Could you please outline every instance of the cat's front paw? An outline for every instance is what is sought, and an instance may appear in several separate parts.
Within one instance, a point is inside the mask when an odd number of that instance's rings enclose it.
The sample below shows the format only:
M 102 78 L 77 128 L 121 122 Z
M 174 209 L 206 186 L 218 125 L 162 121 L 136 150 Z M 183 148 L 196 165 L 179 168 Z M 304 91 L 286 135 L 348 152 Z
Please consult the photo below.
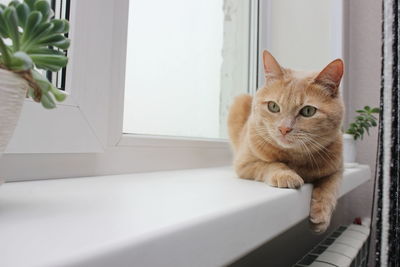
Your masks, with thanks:
M 313 199 L 311 202 L 310 215 L 309 220 L 311 229 L 316 233 L 324 233 L 327 229 L 330 223 L 331 218 L 332 210 L 330 206 L 325 204 L 321 201 L 317 201 Z
M 271 186 L 282 188 L 300 188 L 304 183 L 304 181 L 298 174 L 291 170 L 282 170 L 280 171 L 275 173 L 269 177 L 267 177 L 266 182 Z

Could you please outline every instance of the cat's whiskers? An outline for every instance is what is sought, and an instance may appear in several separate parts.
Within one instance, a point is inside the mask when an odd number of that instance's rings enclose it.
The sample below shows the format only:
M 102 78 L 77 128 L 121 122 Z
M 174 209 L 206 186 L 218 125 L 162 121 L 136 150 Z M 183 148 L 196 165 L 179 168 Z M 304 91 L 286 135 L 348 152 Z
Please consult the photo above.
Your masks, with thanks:
M 332 138 L 326 138 L 320 135 L 309 132 L 302 130 L 302 133 L 308 136 L 308 137 L 312 137 L 314 141 L 318 140 L 316 139 L 321 140 L 327 143 L 327 144 L 324 145 L 326 145 L 332 142 Z
M 307 143 L 312 147 L 314 147 L 315 151 L 319 156 L 322 159 L 331 167 L 336 168 L 336 166 L 332 164 L 335 162 L 335 159 L 334 159 L 328 154 L 329 150 L 324 146 L 317 141 L 307 136 L 303 136 L 303 138 L 307 139 Z
M 335 167 L 334 166 L 333 164 L 332 166 L 333 161 L 334 163 L 336 159 L 332 158 L 330 154 L 328 152 L 330 151 L 325 147 L 323 147 L 317 152 L 322 153 L 326 156 L 324 157 L 328 158 L 330 160 L 331 166 Z M 315 140 L 312 144 L 316 146 L 322 147 L 321 146 L 317 141 L 316 141 Z
M 316 153 L 326 162 L 330 165 L 332 166 L 330 162 L 335 160 L 326 152 L 328 151 L 329 153 L 329 150 L 323 145 L 313 138 L 309 137 L 313 135 L 314 134 L 307 134 L 299 132 L 299 133 L 296 134 L 296 137 L 309 145 L 310 148 Z M 329 159 L 330 161 L 326 160 Z
M 310 142 L 317 142 L 317 140 L 316 139 L 320 137 L 317 135 L 302 131 L 296 133 L 292 136 L 294 136 L 301 139 L 307 143 Z M 322 145 L 317 147 L 319 151 L 319 149 L 325 148 L 325 146 L 320 143 L 318 143 L 318 144 Z M 329 140 L 327 139 L 323 139 L 327 141 Z
M 263 147 L 265 144 L 270 143 L 271 143 L 271 139 L 270 138 L 268 129 L 263 127 L 256 127 L 255 130 L 255 136 L 259 137 L 256 141 L 255 145 L 258 147 Z
M 311 166 L 314 170 L 314 163 L 318 171 L 318 175 L 320 175 L 321 172 L 318 164 L 314 156 L 309 149 L 303 140 L 299 139 L 298 140 L 300 143 L 302 151 L 304 147 L 304 150 L 308 156 L 310 160 L 312 166 Z
M 259 126 L 255 128 L 257 135 L 263 138 L 264 139 L 268 139 L 268 141 L 271 141 L 270 134 L 270 132 L 268 128 L 260 126 Z
M 334 164 L 335 159 L 334 159 L 328 154 L 329 150 L 323 143 L 329 143 L 330 140 L 326 138 L 319 135 L 302 130 L 299 130 L 291 134 L 286 138 L 291 142 L 298 144 L 297 149 L 299 149 L 299 152 L 306 155 L 310 159 L 311 167 L 317 170 L 319 176 L 321 175 L 321 171 L 319 162 L 316 157 L 317 156 L 326 163 L 329 167 L 337 168 Z M 254 143 L 255 147 L 261 148 L 265 146 L 265 144 L 274 142 L 271 134 L 270 129 L 264 126 L 259 125 L 253 129 L 255 130 L 251 133 L 258 137 Z M 323 141 L 321 144 L 318 140 Z
M 261 148 L 265 146 L 265 144 L 269 143 L 268 142 L 266 139 L 262 138 L 258 138 L 254 144 L 256 147 Z
M 312 147 L 313 149 L 311 150 L 309 146 L 307 146 L 307 143 L 309 143 L 311 139 L 305 134 L 301 133 L 297 133 L 299 134 L 292 134 L 291 136 L 293 140 L 289 140 L 296 143 L 296 140 L 299 145 L 300 153 L 303 154 L 307 155 L 310 161 L 311 165 L 312 168 L 317 170 L 319 176 L 320 174 L 321 176 L 321 170 L 317 160 L 314 155 L 312 151 L 319 147 L 313 144 Z M 271 139 L 272 140 L 270 131 L 268 128 L 259 126 L 255 128 L 254 134 L 260 138 L 256 141 L 255 145 L 258 147 L 262 147 L 267 143 L 271 143 Z M 322 158 L 321 154 L 320 157 Z

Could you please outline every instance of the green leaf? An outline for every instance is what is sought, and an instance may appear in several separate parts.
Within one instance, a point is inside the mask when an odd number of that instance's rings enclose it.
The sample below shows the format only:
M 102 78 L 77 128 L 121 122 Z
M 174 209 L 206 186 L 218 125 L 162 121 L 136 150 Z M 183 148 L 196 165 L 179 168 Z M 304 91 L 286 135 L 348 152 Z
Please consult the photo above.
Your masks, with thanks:
M 67 96 L 68 95 L 64 92 L 58 89 L 42 75 L 38 72 L 34 70 L 32 72 L 32 76 L 39 86 L 41 88 L 42 94 L 46 93 L 52 93 L 55 99 L 59 102 L 61 102 L 65 100 Z
M 3 41 L 2 37 L 1 39 L 0 37 L 0 52 L 2 56 L 2 62 L 7 68 L 10 64 L 11 60 L 11 56 L 10 52 L 8 48 Z
M 54 101 L 51 97 L 47 92 L 46 92 L 42 94 L 41 101 L 42 106 L 47 109 L 53 109 L 57 106 L 56 105 Z
M 59 90 L 55 87 L 52 85 L 51 84 L 50 92 L 54 95 L 55 99 L 59 102 L 61 102 L 65 100 L 67 96 L 67 95 L 68 94 L 63 91 Z
M 27 4 L 25 3 L 20 3 L 16 8 L 17 13 L 19 20 L 19 26 L 23 28 L 25 27 L 28 17 L 30 10 Z
M 0 37 L 8 38 L 9 36 L 8 30 L 6 25 L 6 21 L 4 17 L 4 10 L 1 10 L 0 8 Z
M 7 7 L 5 5 L 0 3 L 0 10 L 3 10 Z
M 66 56 L 56 55 L 45 55 L 47 54 L 42 55 L 38 54 L 33 54 L 35 55 L 31 55 L 31 57 L 33 61 L 37 68 L 43 69 L 56 72 L 60 70 L 61 68 L 65 67 L 68 62 L 68 58 Z
M 57 42 L 51 43 L 50 45 L 58 48 L 63 50 L 67 50 L 69 48 L 70 44 L 70 39 L 64 39 L 64 40 Z
M 22 71 L 24 71 L 29 70 L 33 68 L 33 63 L 31 58 L 25 53 L 21 51 L 18 51 L 11 56 L 11 60 L 9 68 L 13 70 Z
M 24 32 L 22 38 L 22 42 L 26 42 L 25 41 L 30 39 L 30 37 L 35 30 L 39 25 L 42 19 L 42 14 L 38 11 L 33 11 L 28 17 L 26 24 L 24 28 Z
M 37 1 L 38 0 L 24 0 L 24 2 L 28 5 L 31 10 L 34 10 L 34 6 Z
M 359 138 L 363 139 L 364 133 L 368 133 L 368 135 L 370 134 L 369 129 L 377 126 L 377 118 L 372 114 L 375 113 L 379 113 L 379 108 L 375 107 L 376 108 L 372 108 L 369 106 L 365 106 L 364 109 L 360 110 L 356 110 L 356 112 L 361 115 L 359 115 L 355 117 L 355 121 L 349 125 L 348 133 L 354 134 L 355 138 L 355 139 Z
M 64 50 L 68 49 L 70 44 L 70 40 L 59 34 L 56 34 L 45 38 L 40 41 L 40 44 L 48 46 L 53 46 Z
M 59 19 L 55 19 L 50 22 L 54 24 L 54 29 L 53 27 L 52 33 L 57 34 L 57 33 L 60 34 L 67 33 L 69 30 L 69 22 L 67 20 Z
M 12 6 L 16 8 L 20 3 L 19 1 L 14 0 L 10 2 L 9 2 L 8 6 Z
M 28 91 L 28 96 L 33 99 L 34 97 L 34 89 L 33 88 L 29 88 Z
M 44 0 L 38 0 L 34 5 L 34 9 L 41 12 L 43 17 L 42 20 L 42 21 L 46 21 L 53 16 L 54 16 L 54 12 L 52 10 L 48 1 Z
M 365 129 L 368 135 L 370 134 L 369 131 L 369 127 L 366 127 Z
M 47 44 L 52 43 L 62 41 L 66 39 L 66 37 L 60 34 L 51 34 L 53 35 L 49 35 L 41 39 L 40 39 L 38 43 L 44 45 L 49 45 Z
M 45 22 L 47 23 L 42 23 L 34 30 L 30 36 L 30 38 L 26 40 L 28 44 L 25 45 L 29 47 L 30 47 L 32 43 L 34 44 L 39 43 L 41 38 L 46 38 L 51 31 L 54 26 L 54 25 L 49 22 Z
M 371 112 L 372 113 L 379 113 L 380 112 L 380 108 L 376 107 L 372 109 Z
M 51 84 L 47 79 L 47 78 L 41 75 L 38 71 L 34 70 L 32 70 L 31 73 L 33 78 L 39 86 L 43 94 L 50 91 Z
M 18 51 L 20 47 L 20 39 L 18 27 L 18 18 L 16 10 L 14 6 L 10 6 L 5 9 L 4 14 L 4 18 L 5 18 L 8 31 L 9 35 L 13 42 L 14 51 Z
M 65 53 L 61 51 L 52 49 L 50 48 L 37 48 L 29 50 L 29 54 L 32 55 L 54 55 L 65 56 Z
M 364 120 L 364 116 L 357 116 L 356 119 L 360 120 Z

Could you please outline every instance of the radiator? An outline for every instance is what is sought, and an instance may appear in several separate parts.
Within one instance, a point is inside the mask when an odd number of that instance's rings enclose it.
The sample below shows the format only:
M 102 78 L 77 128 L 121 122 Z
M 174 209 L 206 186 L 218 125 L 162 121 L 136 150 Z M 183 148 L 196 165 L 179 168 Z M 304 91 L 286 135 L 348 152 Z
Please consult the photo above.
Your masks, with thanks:
M 331 267 L 335 266 L 344 267 L 366 267 L 368 254 L 370 229 L 367 226 L 353 224 L 346 226 L 341 226 L 315 247 L 298 262 L 293 267 Z

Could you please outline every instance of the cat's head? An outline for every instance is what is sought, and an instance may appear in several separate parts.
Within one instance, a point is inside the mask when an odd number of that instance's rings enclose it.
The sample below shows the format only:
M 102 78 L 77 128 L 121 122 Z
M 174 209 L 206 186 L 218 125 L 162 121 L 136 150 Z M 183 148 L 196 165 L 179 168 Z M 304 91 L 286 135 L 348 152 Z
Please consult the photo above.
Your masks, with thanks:
M 306 146 L 310 149 L 316 149 L 320 146 L 328 144 L 337 135 L 342 123 L 343 115 L 344 111 L 342 99 L 339 91 L 339 85 L 344 71 L 343 60 L 337 59 L 329 64 L 320 72 L 305 72 L 292 70 L 281 67 L 273 56 L 269 52 L 264 51 L 263 56 L 264 68 L 266 80 L 264 87 L 258 90 L 254 99 L 252 113 L 256 123 L 256 130 L 258 135 L 263 135 L 282 148 L 303 148 Z

